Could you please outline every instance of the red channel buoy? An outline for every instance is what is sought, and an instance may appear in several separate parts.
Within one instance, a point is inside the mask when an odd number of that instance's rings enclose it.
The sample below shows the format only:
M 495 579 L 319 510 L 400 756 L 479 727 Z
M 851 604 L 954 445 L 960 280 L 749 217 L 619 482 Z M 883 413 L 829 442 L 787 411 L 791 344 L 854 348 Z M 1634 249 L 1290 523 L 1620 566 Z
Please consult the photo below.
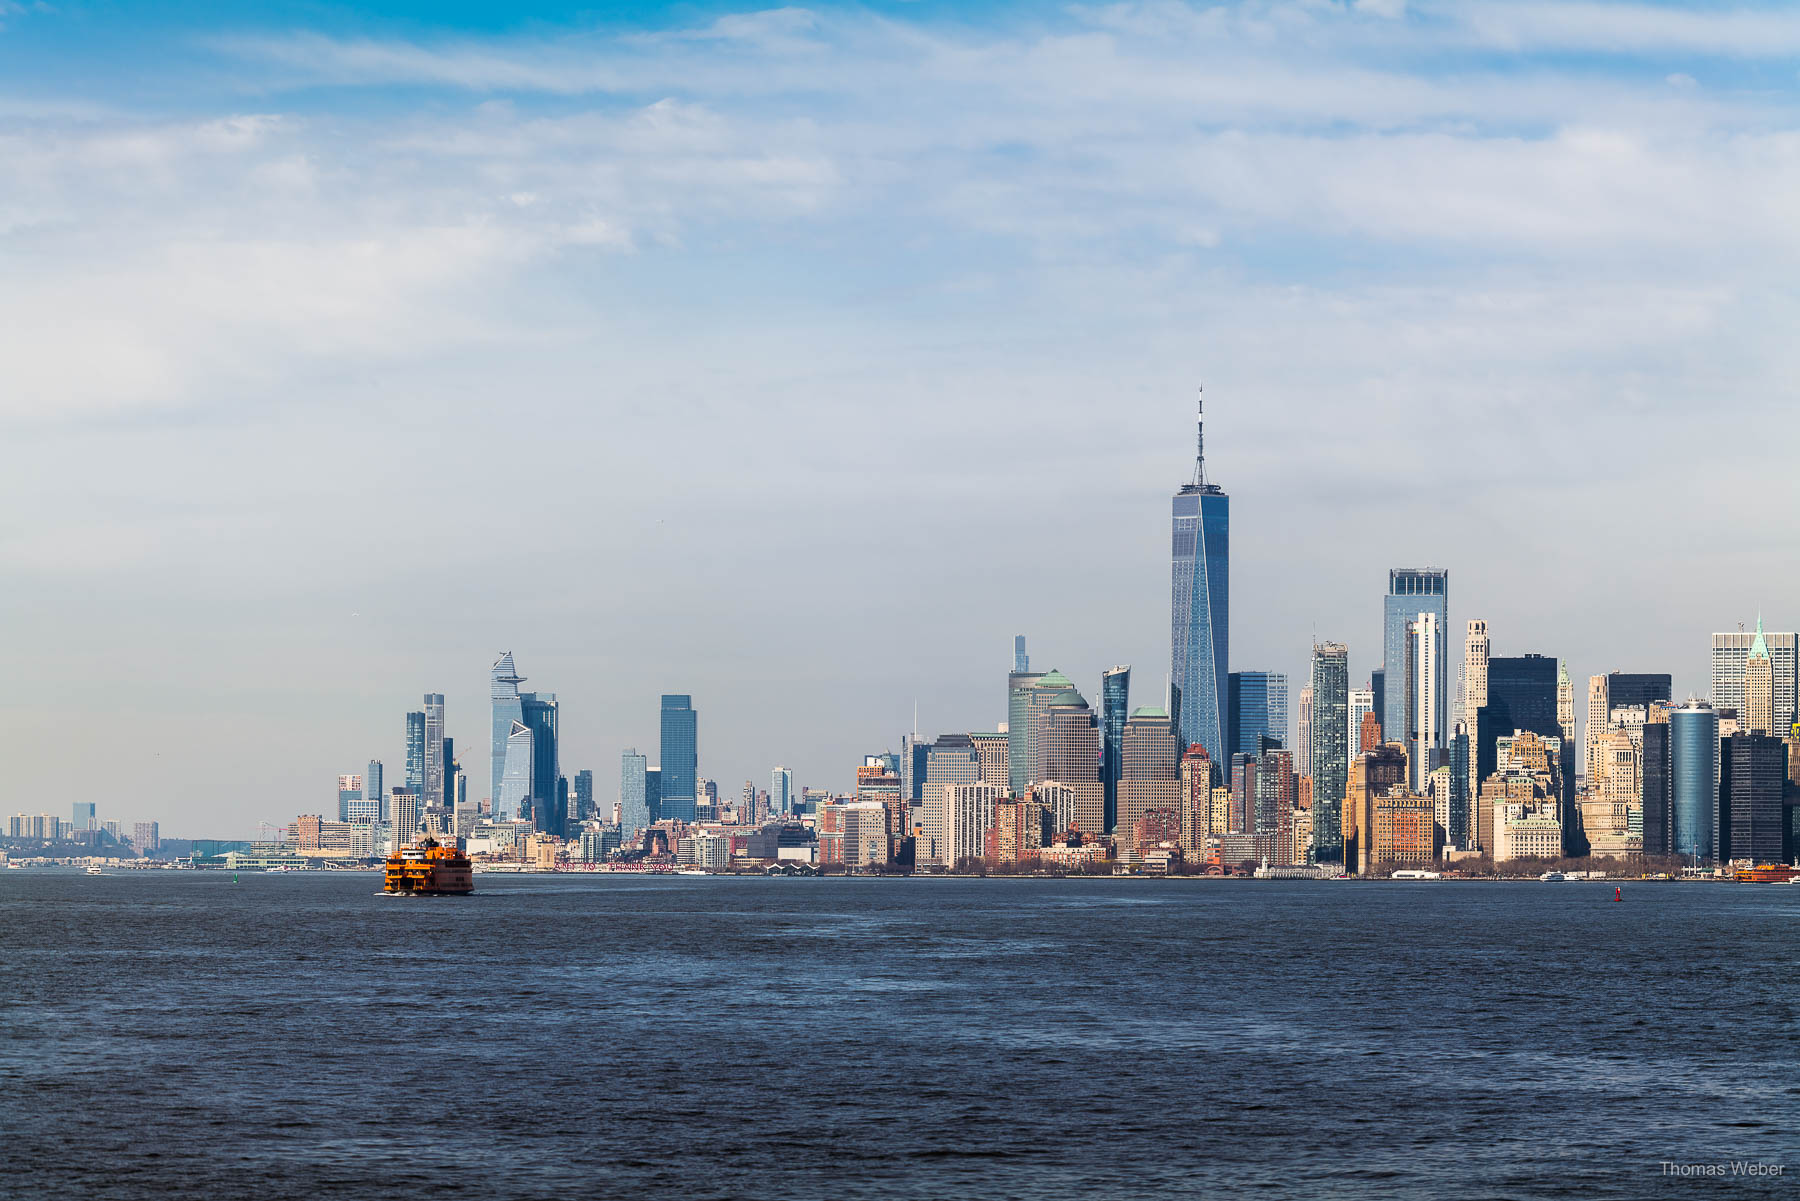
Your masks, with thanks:
M 1615 902 L 1622 902 L 1622 889 L 1616 885 L 1615 890 L 1615 896 L 1614 898 Z

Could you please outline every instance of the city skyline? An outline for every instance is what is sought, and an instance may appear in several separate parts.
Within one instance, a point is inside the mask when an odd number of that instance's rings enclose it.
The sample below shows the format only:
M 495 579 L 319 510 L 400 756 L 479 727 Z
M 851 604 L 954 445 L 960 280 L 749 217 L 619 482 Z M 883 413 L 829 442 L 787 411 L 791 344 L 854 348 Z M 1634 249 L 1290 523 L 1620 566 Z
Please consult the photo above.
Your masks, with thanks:
M 1168 662 L 1168 497 L 1184 478 L 1193 388 L 1207 385 L 1210 451 L 1233 498 L 1229 669 L 1283 673 L 1297 694 L 1315 640 L 1347 644 L 1351 689 L 1378 663 L 1385 573 L 1427 563 L 1454 573 L 1447 671 L 1469 616 L 1489 620 L 1495 655 L 1556 657 L 1577 683 L 1603 672 L 1671 672 L 1677 697 L 1708 695 L 1711 633 L 1799 626 L 1788 506 L 1745 520 L 1742 499 L 1790 490 L 1795 242 L 1783 205 L 1796 83 L 1767 73 L 1800 41 L 1800 16 L 1778 8 L 1650 21 L 1637 6 L 1583 8 L 1577 17 L 1419 5 L 797 10 L 643 8 L 599 22 L 529 5 L 479 27 L 448 13 L 248 6 L 206 16 L 123 3 L 104 22 L 61 6 L 15 6 L 0 29 L 0 132 L 13 148 L 0 300 L 10 384 L 0 402 L 0 493 L 10 514 L 0 604 L 23 694 L 0 721 L 15 810 L 59 801 L 67 761 L 105 806 L 177 829 L 240 833 L 314 805 L 334 777 L 374 757 L 405 778 L 398 718 L 438 692 L 473 794 L 483 790 L 484 666 L 508 647 L 560 704 L 559 763 L 609 781 L 623 747 L 655 748 L 658 697 L 679 689 L 704 713 L 700 771 L 733 787 L 786 763 L 800 784 L 845 789 L 859 755 L 922 734 L 993 729 L 1007 641 L 1020 631 L 1098 707 L 1101 670 L 1131 663 L 1137 703 L 1155 703 Z M 1507 554 L 1530 538 L 1534 573 Z

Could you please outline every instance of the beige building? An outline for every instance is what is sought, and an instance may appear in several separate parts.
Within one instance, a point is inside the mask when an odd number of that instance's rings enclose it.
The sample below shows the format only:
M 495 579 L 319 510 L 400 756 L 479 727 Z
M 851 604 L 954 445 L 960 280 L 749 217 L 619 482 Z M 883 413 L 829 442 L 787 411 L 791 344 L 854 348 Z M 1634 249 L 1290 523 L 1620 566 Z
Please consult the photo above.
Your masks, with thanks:
M 1496 814 L 1494 858 L 1496 862 L 1512 859 L 1532 857 L 1554 859 L 1562 856 L 1562 826 L 1553 813 L 1519 804 L 1506 804 Z
M 1139 707 L 1127 720 L 1121 741 L 1120 778 L 1117 789 L 1117 815 L 1114 833 L 1119 859 L 1129 861 L 1137 858 L 1132 843 L 1132 833 L 1139 819 L 1150 809 L 1177 811 L 1182 807 L 1176 735 L 1167 712 L 1158 707 Z
M 1006 789 L 988 784 L 960 784 L 946 786 L 947 815 L 946 834 L 942 850 L 942 865 L 953 868 L 964 859 L 980 859 L 986 856 L 987 833 L 994 823 L 995 805 L 1006 797 Z
M 1004 732 L 982 732 L 969 735 L 978 755 L 980 783 L 1009 787 L 1009 735 Z
M 1487 623 L 1484 619 L 1471 619 L 1467 625 L 1463 679 L 1463 719 L 1466 723 L 1471 737 L 1471 746 L 1476 745 L 1477 720 L 1479 709 L 1488 703 L 1488 673 L 1490 646 Z M 1469 754 L 1468 780 L 1468 794 L 1472 797 L 1476 794 L 1479 781 L 1475 754 Z
M 1367 862 L 1369 866 L 1429 863 L 1436 859 L 1439 845 L 1436 833 L 1435 806 L 1432 798 L 1395 786 L 1374 799 L 1372 807 L 1372 835 Z
M 1773 708 L 1773 665 L 1762 629 L 1760 616 L 1756 635 L 1745 662 L 1741 727 L 1748 731 L 1758 733 L 1782 733 L 1775 730 Z
M 1342 815 L 1346 870 L 1356 874 L 1368 873 L 1378 861 L 1373 857 L 1375 828 L 1375 803 L 1381 795 L 1395 788 L 1404 789 L 1408 773 L 1408 757 L 1401 743 L 1388 742 L 1360 755 L 1351 765 Z
M 1052 780 L 1070 789 L 1073 795 L 1073 820 L 1081 829 L 1100 832 L 1104 822 L 1104 793 L 1100 778 L 1100 747 L 1098 723 L 1089 705 L 1077 690 L 1068 687 L 1049 701 L 1042 727 L 1041 774 L 1031 781 Z
M 850 869 L 886 864 L 889 858 L 888 808 L 879 800 L 849 802 L 838 807 L 842 833 L 842 862 Z

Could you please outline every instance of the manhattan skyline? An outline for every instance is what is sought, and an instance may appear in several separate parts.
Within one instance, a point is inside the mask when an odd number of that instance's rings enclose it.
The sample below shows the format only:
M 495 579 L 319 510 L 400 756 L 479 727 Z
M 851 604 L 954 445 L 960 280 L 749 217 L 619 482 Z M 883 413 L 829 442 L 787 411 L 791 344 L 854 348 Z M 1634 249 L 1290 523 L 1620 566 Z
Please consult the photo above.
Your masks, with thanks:
M 1134 704 L 1155 703 L 1168 662 L 1168 498 L 1190 475 L 1192 390 L 1206 384 L 1209 470 L 1232 496 L 1230 671 L 1282 671 L 1297 694 L 1315 639 L 1347 644 L 1351 690 L 1379 664 L 1388 571 L 1429 565 L 1449 570 L 1448 699 L 1467 618 L 1486 619 L 1495 655 L 1563 658 L 1571 674 L 1669 671 L 1677 697 L 1709 695 L 1710 634 L 1798 625 L 1791 511 L 1794 239 L 1775 201 L 1793 189 L 1778 143 L 1794 123 L 1795 82 L 1777 60 L 1800 43 L 1800 19 L 1771 9 L 1609 25 L 1605 7 L 1566 17 L 1417 6 L 1399 13 L 1247 8 L 1056 13 L 641 11 L 594 25 L 545 9 L 501 29 L 395 10 L 364 18 L 254 6 L 202 31 L 127 5 L 134 36 L 169 60 L 133 60 L 78 13 L 7 11 L 0 129 L 14 145 L 0 300 L 12 378 L 0 410 L 6 549 L 0 607 L 17 679 L 2 727 L 16 809 L 62 808 L 61 762 L 81 765 L 82 795 L 177 833 L 237 833 L 317 807 L 337 773 L 404 764 L 400 715 L 436 693 L 474 792 L 487 777 L 490 665 L 508 649 L 561 708 L 561 766 L 611 780 L 624 747 L 655 748 L 660 696 L 688 694 L 702 716 L 698 771 L 730 791 L 785 764 L 800 784 L 846 790 L 860 756 L 921 734 L 994 728 L 1013 635 L 1097 702 L 1101 671 L 1130 663 Z M 1083 121 L 1041 82 L 1085 83 Z M 882 173 L 897 161 L 927 198 Z

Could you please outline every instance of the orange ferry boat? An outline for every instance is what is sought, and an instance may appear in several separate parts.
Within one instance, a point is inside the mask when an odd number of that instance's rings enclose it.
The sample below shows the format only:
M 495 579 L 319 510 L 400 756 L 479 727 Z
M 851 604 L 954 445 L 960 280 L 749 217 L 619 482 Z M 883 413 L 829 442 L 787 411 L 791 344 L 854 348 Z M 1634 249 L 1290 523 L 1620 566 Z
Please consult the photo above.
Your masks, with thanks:
M 473 892 L 472 867 L 469 858 L 453 847 L 443 846 L 427 835 L 416 846 L 398 852 L 387 859 L 384 888 L 385 893 L 424 895 L 465 895 Z
M 1789 883 L 1800 876 L 1800 870 L 1784 864 L 1775 864 L 1765 863 L 1735 870 L 1735 878 L 1737 882 L 1757 883 Z

